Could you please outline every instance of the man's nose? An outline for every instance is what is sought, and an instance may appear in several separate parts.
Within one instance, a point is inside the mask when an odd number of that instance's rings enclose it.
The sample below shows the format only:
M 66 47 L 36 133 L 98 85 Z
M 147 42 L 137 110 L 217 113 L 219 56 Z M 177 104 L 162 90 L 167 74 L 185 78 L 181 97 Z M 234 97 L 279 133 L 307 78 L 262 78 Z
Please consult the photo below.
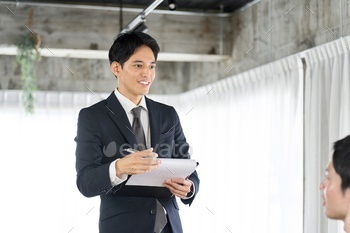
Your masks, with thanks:
M 150 69 L 152 68 L 146 67 L 144 69 L 143 67 L 142 74 L 144 76 L 149 77 L 150 75 L 153 71 Z
M 323 180 L 320 185 L 319 189 L 322 190 L 325 188 L 325 180 Z

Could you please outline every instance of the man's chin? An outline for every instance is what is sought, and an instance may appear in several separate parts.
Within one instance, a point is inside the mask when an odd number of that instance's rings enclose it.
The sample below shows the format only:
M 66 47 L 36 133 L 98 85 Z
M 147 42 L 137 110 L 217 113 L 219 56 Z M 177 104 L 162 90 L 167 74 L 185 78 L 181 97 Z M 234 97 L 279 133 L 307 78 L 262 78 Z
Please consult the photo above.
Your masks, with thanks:
M 327 218 L 335 220 L 342 220 L 344 217 L 338 214 L 334 213 L 329 213 L 329 210 L 328 213 L 326 209 L 325 211 Z
M 141 91 L 140 94 L 141 95 L 147 95 L 149 92 L 149 90 L 143 90 L 145 91 Z

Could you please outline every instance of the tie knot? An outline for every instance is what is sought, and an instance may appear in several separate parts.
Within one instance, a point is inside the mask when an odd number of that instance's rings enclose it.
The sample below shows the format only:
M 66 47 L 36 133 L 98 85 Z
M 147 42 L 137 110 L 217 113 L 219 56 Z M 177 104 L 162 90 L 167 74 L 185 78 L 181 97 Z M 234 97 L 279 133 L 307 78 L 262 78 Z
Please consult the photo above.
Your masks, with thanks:
M 140 115 L 142 108 L 143 107 L 140 106 L 136 107 L 131 110 L 135 118 L 140 118 Z

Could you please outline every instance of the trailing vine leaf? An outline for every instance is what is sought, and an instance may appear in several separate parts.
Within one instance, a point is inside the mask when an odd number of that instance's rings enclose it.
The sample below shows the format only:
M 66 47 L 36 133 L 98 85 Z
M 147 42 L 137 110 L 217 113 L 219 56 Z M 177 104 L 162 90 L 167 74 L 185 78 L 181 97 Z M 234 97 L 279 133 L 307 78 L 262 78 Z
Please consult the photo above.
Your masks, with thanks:
M 30 114 L 34 113 L 34 104 L 35 100 L 33 94 L 34 91 L 37 90 L 37 85 L 35 72 L 34 65 L 36 61 L 40 60 L 40 54 L 38 50 L 41 41 L 39 36 L 35 33 L 27 33 L 20 42 L 17 46 L 17 52 L 16 59 L 17 63 L 21 65 L 21 77 L 23 93 L 23 102 L 26 112 Z

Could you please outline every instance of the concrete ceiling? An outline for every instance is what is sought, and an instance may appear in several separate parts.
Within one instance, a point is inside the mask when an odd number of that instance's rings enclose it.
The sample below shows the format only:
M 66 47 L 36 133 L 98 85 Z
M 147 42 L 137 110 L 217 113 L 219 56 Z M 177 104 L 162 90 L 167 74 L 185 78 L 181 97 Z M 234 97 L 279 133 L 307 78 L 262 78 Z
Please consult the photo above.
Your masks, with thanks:
M 231 13 L 245 6 L 255 0 L 176 0 L 177 10 L 184 11 L 200 12 L 223 13 Z M 39 3 L 46 3 L 73 4 L 84 5 L 107 6 L 118 6 L 122 3 L 124 7 L 144 8 L 152 4 L 155 0 L 62 0 L 58 1 L 50 0 L 26 0 L 22 1 L 18 0 L 13 2 L 24 3 L 28 2 Z M 156 9 L 168 9 L 167 5 L 168 1 L 164 0 Z
M 146 16 L 152 12 L 153 18 L 147 18 L 147 27 L 151 29 L 154 36 L 158 36 L 163 52 L 158 59 L 163 61 L 212 62 L 222 61 L 230 56 L 231 46 L 231 28 L 222 26 L 227 23 L 234 12 L 243 10 L 261 0 L 176 0 L 176 10 L 172 11 L 168 9 L 169 0 L 51 0 L 16 0 L 12 1 L 0 1 L 5 4 L 12 3 L 14 6 L 7 9 L 20 10 L 23 6 L 38 7 L 46 9 L 37 15 L 36 22 L 43 22 L 36 25 L 36 30 L 45 38 L 45 42 L 51 47 L 49 52 L 42 51 L 42 56 L 67 57 L 89 59 L 105 59 L 107 51 L 103 46 L 106 40 L 111 38 L 111 31 L 109 26 L 105 31 L 98 22 L 105 22 L 105 18 L 100 18 L 97 10 L 119 12 L 119 18 L 113 19 L 114 25 L 119 27 L 114 36 L 118 33 L 134 30 L 146 21 Z M 89 33 L 85 34 L 84 27 L 79 27 L 79 33 L 84 40 L 77 44 L 72 44 L 77 34 L 70 30 L 80 18 L 88 17 L 90 9 L 94 16 L 92 21 L 88 22 Z M 11 29 L 8 35 L 0 46 L 0 54 L 7 55 L 16 55 L 16 46 L 11 43 L 11 35 L 15 36 L 15 32 Z M 50 16 L 44 17 L 51 10 L 56 9 L 61 14 L 66 14 L 65 18 L 72 20 L 68 27 L 59 19 L 53 19 L 55 28 L 50 33 L 45 30 L 53 25 L 46 23 L 51 21 Z M 97 39 L 100 49 L 88 49 L 87 44 L 96 43 Z M 163 28 L 159 20 L 170 22 L 171 28 Z M 67 13 L 68 9 L 84 9 L 86 15 L 81 11 L 74 11 Z M 180 22 L 185 22 L 190 19 L 185 28 Z M 89 32 L 98 32 L 98 39 L 94 38 L 94 33 Z M 161 17 L 161 15 L 172 15 L 168 17 Z M 18 25 L 10 28 L 22 28 Z M 56 30 L 62 33 L 52 34 Z M 188 38 L 185 44 L 183 38 Z M 193 39 L 201 37 L 200 41 Z M 94 29 L 95 24 L 100 26 Z M 71 42 L 63 44 L 66 40 Z M 196 40 L 194 44 L 189 43 Z

